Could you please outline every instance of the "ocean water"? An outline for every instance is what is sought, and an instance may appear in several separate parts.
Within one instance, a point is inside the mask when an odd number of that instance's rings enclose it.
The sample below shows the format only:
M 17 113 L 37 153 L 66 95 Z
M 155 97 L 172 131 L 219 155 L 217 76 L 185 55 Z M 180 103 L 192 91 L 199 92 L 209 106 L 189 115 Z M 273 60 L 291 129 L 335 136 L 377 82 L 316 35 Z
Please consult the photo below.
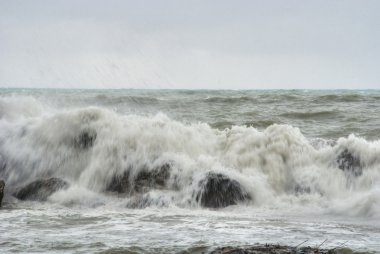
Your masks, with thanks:
M 208 252 L 217 247 L 232 245 L 237 246 L 261 243 L 296 245 L 300 244 L 325 248 L 346 248 L 344 253 L 380 253 L 380 90 L 339 90 L 335 91 L 301 90 L 238 91 L 146 90 L 64 90 L 42 89 L 2 89 L 0 91 L 0 178 L 6 181 L 5 195 L 0 213 L 0 253 L 7 253 L 197 253 Z M 223 208 L 206 208 L 197 197 L 210 172 L 221 174 L 238 183 L 251 198 Z M 117 192 L 109 190 L 116 177 L 128 172 L 128 183 L 133 187 L 140 172 L 153 170 L 163 165 L 170 165 L 169 172 L 164 184 L 148 184 L 138 191 Z M 20 201 L 13 194 L 33 181 L 52 177 L 63 179 L 69 185 L 49 195 L 44 201 L 32 200 Z M 343 167 L 340 161 L 346 154 Z

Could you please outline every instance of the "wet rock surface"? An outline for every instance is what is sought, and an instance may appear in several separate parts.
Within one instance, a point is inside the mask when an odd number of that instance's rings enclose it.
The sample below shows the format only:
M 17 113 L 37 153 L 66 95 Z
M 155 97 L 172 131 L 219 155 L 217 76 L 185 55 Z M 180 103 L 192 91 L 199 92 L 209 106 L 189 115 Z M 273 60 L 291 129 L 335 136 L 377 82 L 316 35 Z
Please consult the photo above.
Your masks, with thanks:
M 362 175 L 362 166 L 359 158 L 355 156 L 350 152 L 346 149 L 344 151 L 340 153 L 338 157 L 336 162 L 337 162 L 339 169 L 340 169 L 355 176 L 359 176 Z
M 152 169 L 144 168 L 139 171 L 136 176 L 131 176 L 130 171 L 124 171 L 122 174 L 114 175 L 109 183 L 106 188 L 106 191 L 121 193 L 130 193 L 137 192 L 139 193 L 147 191 L 150 189 L 163 189 L 166 185 L 167 181 L 170 177 L 171 168 L 170 164 L 166 164 Z
M 121 174 L 117 174 L 113 176 L 111 180 L 108 184 L 106 188 L 106 191 L 111 192 L 122 193 L 126 193 L 130 192 L 130 188 L 129 171 L 125 171 Z
M 21 200 L 29 200 L 46 201 L 48 197 L 58 190 L 68 188 L 69 184 L 65 181 L 59 178 L 57 178 L 53 177 L 53 178 L 44 179 L 40 179 L 32 182 L 23 187 L 14 193 L 15 194 L 12 195 Z
M 211 172 L 207 174 L 206 178 L 202 180 L 199 184 L 201 188 L 196 195 L 196 201 L 200 203 L 202 207 L 213 208 L 221 208 L 226 207 L 231 205 L 235 205 L 240 202 L 246 201 L 251 199 L 250 195 L 246 192 L 238 181 L 231 179 L 225 175 L 218 173 Z
M 139 172 L 136 177 L 134 183 L 135 191 L 140 192 L 144 191 L 148 189 L 161 189 L 165 187 L 166 183 L 170 176 L 170 168 L 171 170 L 170 164 L 165 164 L 161 166 L 148 171 L 149 170 L 144 170 Z
M 5 182 L 2 180 L 0 180 L 0 208 L 2 205 L 2 201 L 4 194 Z
M 316 254 L 314 253 L 323 254 L 333 254 L 338 252 L 334 249 L 329 250 L 309 247 L 297 247 L 299 248 L 289 246 L 273 245 L 253 245 L 255 246 L 243 247 L 226 247 L 218 248 L 210 252 L 210 254 Z
M 298 194 L 309 194 L 311 193 L 311 189 L 310 187 L 299 184 L 296 184 L 294 188 L 295 193 Z
M 89 129 L 87 130 L 83 130 L 74 141 L 74 146 L 81 149 L 87 149 L 93 146 L 94 143 L 97 137 L 97 134 L 95 130 Z

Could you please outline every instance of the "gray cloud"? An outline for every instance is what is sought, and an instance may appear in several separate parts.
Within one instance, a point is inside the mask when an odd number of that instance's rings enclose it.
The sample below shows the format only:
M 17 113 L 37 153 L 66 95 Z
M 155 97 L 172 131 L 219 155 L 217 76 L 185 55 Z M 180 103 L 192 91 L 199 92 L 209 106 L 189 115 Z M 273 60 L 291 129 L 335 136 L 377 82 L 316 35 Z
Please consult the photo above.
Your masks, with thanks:
M 53 1 L 43 0 L 0 0 L 0 87 L 54 87 L 119 88 L 222 88 L 226 89 L 283 88 L 379 88 L 380 78 L 377 68 L 380 61 L 380 21 L 378 17 L 380 1 L 333 1 L 274 0 L 268 1 L 223 1 L 177 0 L 143 1 L 57 0 Z

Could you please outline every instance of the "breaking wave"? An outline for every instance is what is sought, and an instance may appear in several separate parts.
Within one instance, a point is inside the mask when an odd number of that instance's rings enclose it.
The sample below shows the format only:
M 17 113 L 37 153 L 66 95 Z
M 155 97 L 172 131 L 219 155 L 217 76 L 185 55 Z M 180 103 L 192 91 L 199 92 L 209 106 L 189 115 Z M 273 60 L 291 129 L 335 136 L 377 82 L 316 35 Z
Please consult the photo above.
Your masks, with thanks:
M 142 208 L 150 206 L 164 207 L 169 206 L 200 208 L 221 208 L 229 205 L 276 208 L 280 209 L 303 208 L 320 209 L 328 213 L 375 217 L 380 214 L 380 141 L 369 141 L 352 135 L 335 140 L 307 139 L 298 128 L 287 125 L 273 124 L 261 131 L 248 126 L 236 126 L 223 130 L 214 129 L 205 123 L 187 124 L 173 120 L 161 113 L 151 117 L 129 114 L 120 114 L 101 107 L 89 107 L 67 110 L 47 110 L 36 100 L 28 98 L 16 99 L 9 97 L 0 100 L 0 178 L 5 179 L 6 185 L 5 202 L 17 202 L 21 199 L 39 200 L 66 205 L 96 206 L 110 204 L 132 208 Z

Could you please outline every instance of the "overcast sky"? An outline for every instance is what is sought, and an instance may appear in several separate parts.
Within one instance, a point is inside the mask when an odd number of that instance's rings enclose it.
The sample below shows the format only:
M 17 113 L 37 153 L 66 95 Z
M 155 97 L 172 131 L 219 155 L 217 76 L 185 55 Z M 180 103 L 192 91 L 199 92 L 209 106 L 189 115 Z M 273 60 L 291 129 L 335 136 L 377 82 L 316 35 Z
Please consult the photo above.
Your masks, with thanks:
M 380 1 L 376 0 L 260 0 L 212 0 L 134 0 L 0 0 L 0 87 L 105 88 L 200 88 L 223 89 L 312 88 L 317 89 L 336 88 L 380 88 Z

